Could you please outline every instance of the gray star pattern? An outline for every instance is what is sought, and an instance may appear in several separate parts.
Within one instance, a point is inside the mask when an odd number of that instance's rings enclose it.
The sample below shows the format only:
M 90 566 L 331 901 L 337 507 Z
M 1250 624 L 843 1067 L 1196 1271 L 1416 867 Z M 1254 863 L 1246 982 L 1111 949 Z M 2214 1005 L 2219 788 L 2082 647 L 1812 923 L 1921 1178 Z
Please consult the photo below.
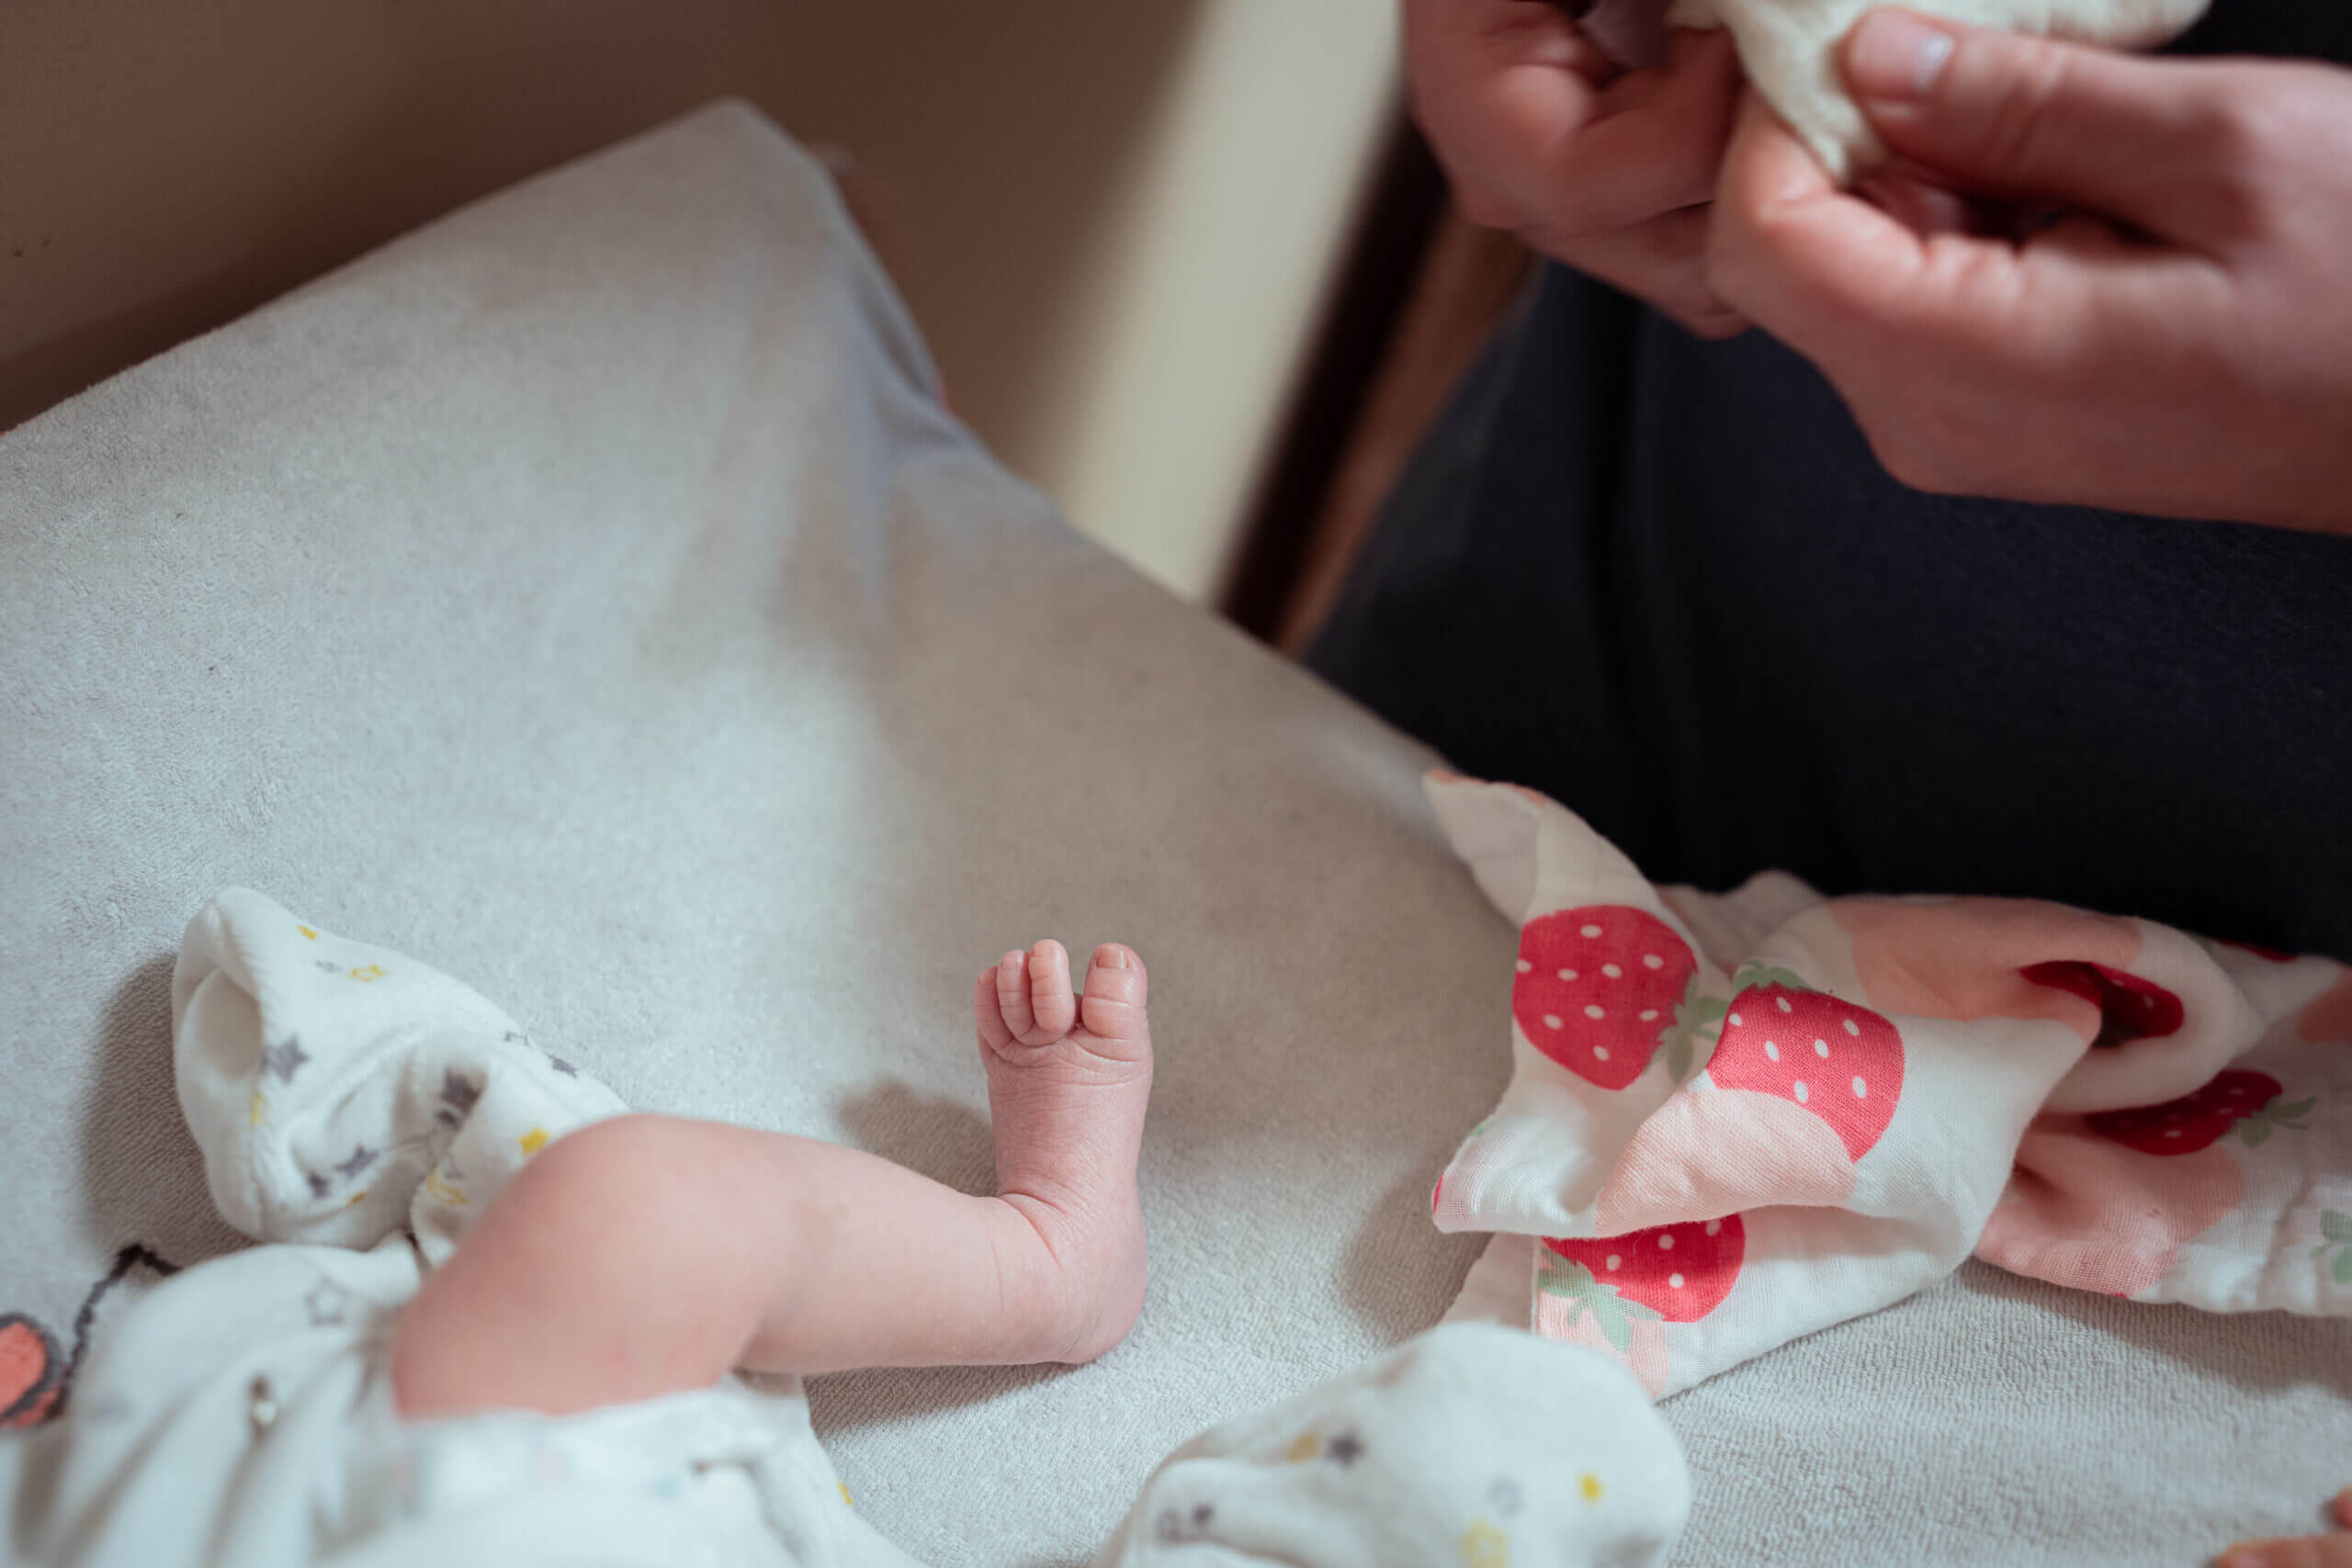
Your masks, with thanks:
M 317 968 L 324 972 L 332 974 L 341 974 L 341 966 L 333 961 L 322 960 L 315 961 Z
M 1363 1450 L 1363 1444 L 1353 1431 L 1342 1433 L 1330 1440 L 1326 1449 L 1327 1456 L 1344 1468 L 1351 1467 Z
M 300 1045 L 298 1037 L 289 1035 L 282 1044 L 264 1048 L 264 1070 L 278 1077 L 281 1082 L 289 1082 L 302 1064 L 312 1059 Z
M 303 1299 L 312 1326 L 338 1325 L 344 1323 L 353 1296 L 347 1289 L 333 1280 L 322 1276 L 318 1283 Z
M 339 1174 L 347 1179 L 356 1178 L 371 1165 L 378 1156 L 378 1153 L 360 1143 L 355 1145 L 352 1155 L 345 1161 L 338 1163 L 335 1168 Z
M 461 1114 L 469 1111 L 480 1097 L 480 1087 L 454 1069 L 446 1069 L 441 1092 L 441 1099 L 451 1108 Z

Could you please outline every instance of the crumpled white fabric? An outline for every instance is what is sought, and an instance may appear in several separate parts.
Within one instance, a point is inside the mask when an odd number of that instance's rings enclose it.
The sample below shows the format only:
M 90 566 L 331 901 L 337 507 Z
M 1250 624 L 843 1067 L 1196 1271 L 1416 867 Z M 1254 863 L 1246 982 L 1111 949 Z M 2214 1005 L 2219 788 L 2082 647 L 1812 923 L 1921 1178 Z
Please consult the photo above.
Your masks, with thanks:
M 1433 773 L 1427 782 L 1434 813 L 1486 893 L 1521 931 L 1507 1020 L 1511 1083 L 1444 1169 L 1430 1202 L 1438 1229 L 1495 1234 L 1449 1315 L 1507 1323 L 1613 1354 L 1663 1397 L 1794 1339 L 1902 1301 L 1977 1256 L 2018 1273 L 2092 1292 L 2216 1310 L 2352 1316 L 2352 970 L 2327 958 L 2258 952 L 2132 919 L 2017 898 L 1823 897 L 1785 874 L 1768 871 L 1728 895 L 1652 886 L 1617 849 L 1557 802 L 1521 788 Z
M 1628 69 L 1655 63 L 1664 57 L 1668 26 L 1704 29 L 1725 26 L 1734 33 L 1747 77 L 1838 180 L 1847 182 L 1885 161 L 1885 151 L 1845 86 L 1838 60 L 1838 47 L 1856 21 L 1883 0 L 1600 0 L 1577 25 L 1614 62 Z M 2209 0 L 1914 0 L 1907 8 L 1961 22 L 2115 47 L 2138 48 L 2161 44 L 2201 16 Z
M 1123 1529 L 1101 1556 L 1101 1568 L 1149 1568 L 1153 1565 L 1272 1563 L 1306 1568 L 1414 1568 L 1431 1563 L 1483 1568 L 1643 1568 L 1666 1562 L 1689 1514 L 1692 1486 L 1678 1443 L 1634 1379 L 1598 1355 L 1492 1325 L 1455 1323 L 1430 1332 L 1308 1393 L 1220 1425 L 1177 1450 L 1150 1477 Z
M 511 1018 L 477 991 L 415 960 L 311 925 L 256 891 L 231 887 L 213 897 L 188 923 L 173 977 L 175 1073 L 182 1111 L 202 1152 L 212 1201 L 231 1225 L 258 1239 L 366 1248 L 406 1227 L 431 1265 L 441 1263 L 513 1171 L 550 1139 L 627 1109 L 612 1090 L 560 1055 L 539 1049 Z

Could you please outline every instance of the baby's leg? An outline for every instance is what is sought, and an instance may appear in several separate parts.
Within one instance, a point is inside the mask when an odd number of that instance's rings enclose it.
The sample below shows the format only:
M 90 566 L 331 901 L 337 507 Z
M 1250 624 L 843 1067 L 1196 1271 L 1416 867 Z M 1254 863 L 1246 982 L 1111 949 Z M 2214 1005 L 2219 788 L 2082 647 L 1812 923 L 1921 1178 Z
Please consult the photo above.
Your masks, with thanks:
M 1095 952 L 1082 998 L 1072 996 L 1067 954 L 1049 941 L 1006 958 L 979 980 L 975 1001 L 995 1124 L 999 1196 L 965 1195 L 872 1155 L 820 1142 L 717 1123 L 638 1114 L 594 1124 L 548 1146 L 502 1191 L 473 1232 L 401 1315 L 393 1350 L 393 1385 L 401 1412 L 414 1418 L 504 1407 L 561 1414 L 707 1385 L 736 1366 L 817 1372 L 858 1367 L 1090 1360 L 1123 1338 L 1142 1303 L 1144 1240 L 1134 1176 L 1151 1072 L 1142 965 L 1130 950 L 1108 943 Z

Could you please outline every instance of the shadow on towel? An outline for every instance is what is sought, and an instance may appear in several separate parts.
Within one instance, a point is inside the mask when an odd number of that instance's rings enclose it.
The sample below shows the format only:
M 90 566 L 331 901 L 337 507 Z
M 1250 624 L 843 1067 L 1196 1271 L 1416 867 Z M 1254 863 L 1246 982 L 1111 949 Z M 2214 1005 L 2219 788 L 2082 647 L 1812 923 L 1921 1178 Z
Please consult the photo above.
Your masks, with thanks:
M 888 1078 L 835 1102 L 835 1117 L 845 1142 L 967 1193 L 985 1195 L 994 1191 L 993 1139 L 988 1114 L 955 1095 L 927 1094 L 901 1079 Z
M 99 1077 L 84 1127 L 85 1213 L 94 1231 L 110 1244 L 140 1243 L 182 1266 L 248 1245 L 246 1239 L 221 1221 L 209 1200 L 200 1152 L 185 1125 L 175 1086 L 171 1044 L 170 998 L 174 957 L 166 953 L 140 964 L 108 998 L 90 1057 L 99 1063 Z
M 2352 1321 L 2267 1311 L 2220 1315 L 2186 1305 L 2135 1303 L 2056 1286 L 1973 1262 L 1955 1275 L 1960 1288 L 1984 1296 L 2031 1304 L 2188 1369 L 2222 1379 L 2249 1393 L 2280 1390 L 2320 1382 L 2352 1399 Z
M 1443 1234 L 1436 1231 L 1429 1220 L 1431 1188 L 1443 1163 L 1442 1159 L 1424 1168 L 1408 1170 L 1385 1192 L 1372 1216 L 1353 1233 L 1340 1262 L 1341 1286 L 1347 1304 L 1368 1323 L 1394 1333 L 1398 1299 L 1453 1300 L 1460 1294 L 1464 1280 L 1489 1238 L 1483 1233 Z M 1428 1276 L 1436 1271 L 1447 1274 L 1442 1296 L 1434 1295 Z M 1433 1314 L 1430 1323 L 1408 1328 L 1397 1335 L 1396 1343 L 1435 1324 Z

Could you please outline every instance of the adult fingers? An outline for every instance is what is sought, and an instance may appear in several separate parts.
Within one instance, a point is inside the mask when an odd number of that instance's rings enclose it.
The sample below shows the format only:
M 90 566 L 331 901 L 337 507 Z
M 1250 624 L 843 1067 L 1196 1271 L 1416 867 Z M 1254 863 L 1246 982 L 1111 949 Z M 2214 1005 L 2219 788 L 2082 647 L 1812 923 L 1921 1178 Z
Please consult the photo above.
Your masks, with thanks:
M 1872 205 L 1839 190 L 1820 164 L 1752 91 L 1747 96 L 1725 157 L 1712 222 L 1709 275 L 1713 289 L 1726 304 L 1814 358 L 1859 325 L 1881 326 L 1914 316 L 1930 243 Z
M 2243 68 L 2139 57 L 1881 8 L 1866 14 L 1841 47 L 1845 79 L 1875 130 L 1897 153 L 1978 192 L 2060 199 L 2114 217 L 2168 239 L 2193 243 L 2216 237 L 2233 219 L 2232 174 L 2260 116 Z
M 2230 1548 L 2220 1559 L 2221 1568 L 2352 1568 L 2352 1534 L 2340 1533 L 2321 1537 L 2243 1542 Z
M 1407 10 L 1408 55 L 1415 112 L 1455 187 L 1463 209 L 1474 221 L 1520 231 L 1555 254 L 1562 240 L 1626 228 L 1708 197 L 1728 133 L 1739 78 L 1736 47 L 1726 32 L 1676 33 L 1666 63 L 1653 69 L 1616 74 L 1556 8 L 1522 0 L 1410 0 Z
M 1653 305 L 1698 336 L 1722 339 L 1744 331 L 1749 322 L 1723 300 L 1710 281 L 1708 258 L 1710 207 L 1701 205 L 1670 212 L 1632 228 L 1578 241 L 1563 251 L 1563 258 L 1572 265 Z
M 1448 173 L 1466 216 L 1494 227 L 1514 227 L 1547 152 L 1589 118 L 1608 66 L 1598 49 L 1581 37 L 1564 10 L 1528 0 L 1405 0 L 1402 15 L 1408 81 L 1414 114 Z
M 1659 215 L 1706 202 L 1713 192 L 1736 108 L 1741 78 L 1736 43 L 1727 30 L 1678 31 L 1666 65 L 1618 78 L 1600 93 L 1593 120 L 1553 159 L 1548 185 L 1557 219 L 1590 233 L 1631 227 Z

